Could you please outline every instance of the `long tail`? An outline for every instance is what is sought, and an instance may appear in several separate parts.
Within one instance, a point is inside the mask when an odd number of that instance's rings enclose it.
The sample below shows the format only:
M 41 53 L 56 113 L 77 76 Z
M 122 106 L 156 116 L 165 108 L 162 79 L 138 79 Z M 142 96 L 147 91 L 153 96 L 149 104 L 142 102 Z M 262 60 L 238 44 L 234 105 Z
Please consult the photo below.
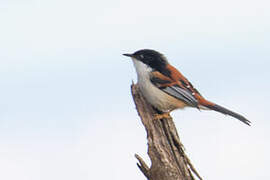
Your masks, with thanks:
M 208 108 L 215 111 L 222 113 L 226 115 L 229 115 L 235 118 L 236 118 L 246 124 L 250 126 L 250 123 L 252 123 L 243 116 L 239 114 L 225 108 L 219 105 L 215 104 L 214 105 L 206 106 Z
M 200 99 L 200 104 L 208 108 L 209 109 L 222 113 L 226 115 L 229 115 L 237 119 L 250 126 L 251 122 L 248 120 L 243 116 L 228 109 L 225 109 L 227 108 L 221 106 L 208 101 L 204 99 Z

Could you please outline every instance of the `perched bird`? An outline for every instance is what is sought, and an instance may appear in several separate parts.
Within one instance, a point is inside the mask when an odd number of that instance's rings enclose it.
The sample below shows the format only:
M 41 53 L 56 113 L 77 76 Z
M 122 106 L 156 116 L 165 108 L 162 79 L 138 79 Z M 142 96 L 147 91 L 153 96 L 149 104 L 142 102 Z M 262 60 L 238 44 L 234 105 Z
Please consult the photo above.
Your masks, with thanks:
M 143 95 L 150 104 L 161 113 L 155 115 L 155 119 L 160 119 L 168 117 L 170 112 L 176 109 L 180 109 L 186 107 L 194 107 L 199 109 L 209 110 L 213 110 L 234 117 L 246 124 L 250 125 L 251 122 L 241 115 L 205 99 L 181 73 L 174 67 L 170 65 L 168 61 L 164 55 L 154 50 L 147 49 L 143 49 L 131 54 L 122 54 L 125 56 L 131 57 L 135 66 L 138 78 L 138 86 Z

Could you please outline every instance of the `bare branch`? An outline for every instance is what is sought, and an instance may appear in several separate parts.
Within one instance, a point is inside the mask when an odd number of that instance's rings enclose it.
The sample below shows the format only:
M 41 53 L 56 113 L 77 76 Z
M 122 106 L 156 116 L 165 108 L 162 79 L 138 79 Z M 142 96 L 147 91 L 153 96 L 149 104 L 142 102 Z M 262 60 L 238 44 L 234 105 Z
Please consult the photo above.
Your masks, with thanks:
M 160 120 L 154 120 L 154 114 L 158 113 L 152 108 L 152 107 L 144 98 L 141 93 L 139 89 L 136 85 L 132 84 L 131 88 L 132 94 L 137 110 L 142 122 L 145 127 L 147 133 L 148 149 L 148 154 L 151 160 L 151 167 L 149 168 L 140 156 L 136 154 L 135 157 L 139 160 L 138 166 L 148 180 L 195 180 L 193 173 L 201 180 L 202 179 L 191 163 L 184 150 L 184 147 L 180 140 L 175 126 L 173 121 L 171 117 Z

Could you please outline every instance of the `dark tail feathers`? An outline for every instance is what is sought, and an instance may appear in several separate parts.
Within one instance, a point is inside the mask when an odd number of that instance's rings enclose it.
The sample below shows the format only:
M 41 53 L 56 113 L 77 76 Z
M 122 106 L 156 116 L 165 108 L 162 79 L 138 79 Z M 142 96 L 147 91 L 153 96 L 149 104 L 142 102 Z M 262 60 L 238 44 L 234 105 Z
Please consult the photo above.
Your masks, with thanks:
M 213 105 L 204 105 L 208 108 L 215 111 L 222 113 L 226 115 L 229 115 L 235 118 L 236 118 L 246 124 L 250 126 L 250 124 L 251 122 L 245 118 L 245 117 L 241 115 L 231 111 L 219 105 L 215 104 Z

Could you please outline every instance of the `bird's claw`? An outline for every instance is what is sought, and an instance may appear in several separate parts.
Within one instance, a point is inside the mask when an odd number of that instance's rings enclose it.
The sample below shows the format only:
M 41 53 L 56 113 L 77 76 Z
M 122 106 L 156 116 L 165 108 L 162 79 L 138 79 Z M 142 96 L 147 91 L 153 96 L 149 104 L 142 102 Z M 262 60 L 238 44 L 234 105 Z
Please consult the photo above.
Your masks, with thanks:
M 154 114 L 154 120 L 158 120 L 171 118 L 170 114 L 168 113 L 164 113 L 162 114 Z

